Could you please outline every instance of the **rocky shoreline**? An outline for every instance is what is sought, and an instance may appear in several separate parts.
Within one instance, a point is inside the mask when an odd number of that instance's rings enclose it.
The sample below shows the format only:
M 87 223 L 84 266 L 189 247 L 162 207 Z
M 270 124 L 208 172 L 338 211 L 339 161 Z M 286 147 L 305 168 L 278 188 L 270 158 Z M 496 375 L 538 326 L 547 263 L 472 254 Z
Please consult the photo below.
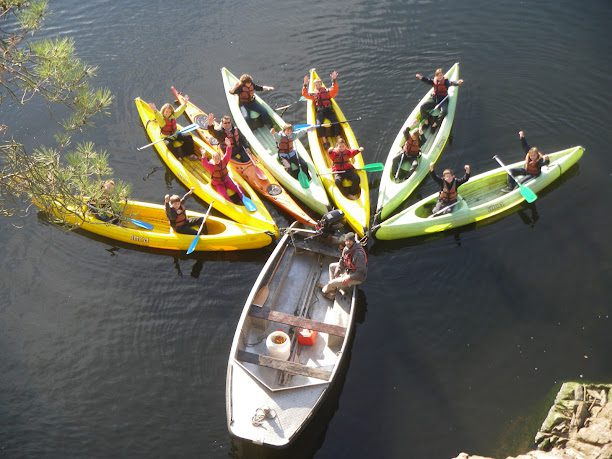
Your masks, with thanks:
M 547 416 L 535 437 L 535 442 L 537 449 L 515 457 L 508 457 L 508 459 L 612 459 L 612 384 L 585 384 L 577 382 L 567 382 L 562 385 Z M 462 452 L 455 459 L 494 459 L 488 457 L 473 455 Z

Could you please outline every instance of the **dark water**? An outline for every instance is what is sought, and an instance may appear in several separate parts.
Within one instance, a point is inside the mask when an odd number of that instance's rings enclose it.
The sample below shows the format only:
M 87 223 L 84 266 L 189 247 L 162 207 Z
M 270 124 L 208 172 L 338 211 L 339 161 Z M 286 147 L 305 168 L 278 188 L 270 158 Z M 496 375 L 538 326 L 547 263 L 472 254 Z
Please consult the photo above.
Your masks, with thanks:
M 135 198 L 157 202 L 165 193 L 185 190 L 162 167 L 155 153 L 134 150 L 147 141 L 132 100 L 136 95 L 159 103 L 170 100 L 171 84 L 190 94 L 194 102 L 220 115 L 228 111 L 218 68 L 225 65 L 238 74 L 249 71 L 261 83 L 277 87 L 267 98 L 279 106 L 297 99 L 304 73 L 314 65 L 323 76 L 336 68 L 340 74 L 339 102 L 348 117 L 365 117 L 353 126 L 369 162 L 383 161 L 395 134 L 426 88 L 413 77 L 460 61 L 465 82 L 460 94 L 453 142 L 441 157 L 441 165 L 460 168 L 469 162 L 476 173 L 495 167 L 494 152 L 509 160 L 521 157 L 516 131 L 525 129 L 530 142 L 549 152 L 581 143 L 587 150 L 581 162 L 534 204 L 495 221 L 439 237 L 377 244 L 371 250 L 369 279 L 362 289 L 361 315 L 343 383 L 290 456 L 450 458 L 462 451 L 502 457 L 527 450 L 558 385 L 564 380 L 612 381 L 610 317 L 612 286 L 610 112 L 612 4 L 608 0 L 572 1 L 434 1 L 236 2 L 160 1 L 84 2 L 70 0 L 54 2 L 46 33 L 75 36 L 80 57 L 99 67 L 98 84 L 108 86 L 117 97 L 110 116 L 85 135 L 109 152 L 116 176 L 132 182 Z M 231 441 L 226 430 L 224 399 L 226 361 L 233 333 L 246 296 L 270 251 L 185 257 L 135 250 L 50 226 L 33 213 L 23 220 L 2 220 L 0 280 L 0 457 L 194 457 L 267 456 L 268 451 Z M 20 126 L 12 133 L 30 146 L 50 140 L 57 116 L 37 105 L 22 108 L 2 106 L 2 121 Z M 286 119 L 305 122 L 304 106 L 297 108 Z M 282 227 L 288 221 L 272 209 Z M 428 180 L 421 193 L 434 190 Z

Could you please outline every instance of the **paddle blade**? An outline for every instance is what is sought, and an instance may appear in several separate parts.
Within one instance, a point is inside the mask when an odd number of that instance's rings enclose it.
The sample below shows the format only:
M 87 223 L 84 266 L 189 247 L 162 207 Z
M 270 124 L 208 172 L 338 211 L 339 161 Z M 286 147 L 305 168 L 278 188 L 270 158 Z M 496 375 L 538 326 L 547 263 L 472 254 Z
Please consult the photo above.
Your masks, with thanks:
M 260 289 L 258 291 L 255 296 L 253 300 L 253 304 L 257 306 L 262 307 L 265 303 L 268 297 L 269 293 L 269 289 L 267 284 Z
M 301 130 L 306 129 L 312 126 L 311 124 L 297 124 L 293 126 L 293 127 L 294 132 Z
M 526 186 L 522 185 L 519 184 L 519 190 L 521 194 L 529 204 L 533 202 L 537 199 L 537 195 L 531 189 Z
M 254 212 L 256 211 L 256 207 L 252 200 L 246 196 L 244 194 L 242 197 L 242 201 L 244 205 L 249 212 Z
M 152 230 L 153 229 L 153 225 L 147 222 L 141 221 L 136 219 L 130 218 L 130 221 L 135 225 L 148 230 Z
M 362 168 L 359 169 L 368 172 L 379 172 L 384 170 L 384 164 L 382 163 L 370 163 L 372 164 L 367 164 Z
M 301 168 L 298 173 L 298 180 L 303 189 L 308 189 L 310 186 L 310 182 L 307 175 L 305 173 Z
M 188 255 L 192 253 L 195 249 L 199 241 L 199 235 L 196 235 L 190 245 L 186 253 Z

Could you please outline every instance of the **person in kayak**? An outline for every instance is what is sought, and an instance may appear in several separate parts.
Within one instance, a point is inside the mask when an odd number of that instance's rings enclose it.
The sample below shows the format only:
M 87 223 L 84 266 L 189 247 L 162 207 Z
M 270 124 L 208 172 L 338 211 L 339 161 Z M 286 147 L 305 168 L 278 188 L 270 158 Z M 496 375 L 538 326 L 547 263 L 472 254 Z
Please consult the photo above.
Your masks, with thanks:
M 160 127 L 161 133 L 164 138 L 164 142 L 173 154 L 180 160 L 186 157 L 193 159 L 198 159 L 194 153 L 194 145 L 193 138 L 188 134 L 177 133 L 177 124 L 176 119 L 183 114 L 187 106 L 188 96 L 185 96 L 185 102 L 175 109 L 170 103 L 164 104 L 158 112 L 154 103 L 149 104 L 154 111 L 156 121 Z
M 227 200 L 232 201 L 228 194 L 228 190 L 231 190 L 242 199 L 243 195 L 242 191 L 229 175 L 227 166 L 230 160 L 232 152 L 232 141 L 227 136 L 225 139 L 225 147 L 226 145 L 225 155 L 223 155 L 218 151 L 214 152 L 210 161 L 206 158 L 205 149 L 200 150 L 202 155 L 201 160 L 202 165 L 211 175 L 211 183 L 215 190 L 219 194 Z
M 463 84 L 463 80 L 452 81 L 445 78 L 443 70 L 439 67 L 436 71 L 433 79 L 426 77 L 419 73 L 416 74 L 416 78 L 424 83 L 433 87 L 433 90 L 429 97 L 420 107 L 421 120 L 424 120 L 423 125 L 426 125 L 430 123 L 430 112 L 434 107 L 442 102 L 439 108 L 441 114 L 435 119 L 431 120 L 432 124 L 431 125 L 432 129 L 436 128 L 438 123 L 442 120 L 446 113 L 448 105 L 448 88 L 451 86 L 460 86 Z M 422 132 L 422 125 L 421 127 L 421 134 Z
M 233 126 L 230 116 L 226 115 L 222 116 L 221 123 L 215 123 L 214 113 L 208 113 L 208 132 L 219 145 L 225 145 L 225 138 L 229 138 L 232 144 L 232 158 L 241 162 L 246 162 L 250 160 L 250 150 L 246 141 L 236 126 Z
M 457 191 L 458 187 L 468 181 L 470 177 L 470 173 L 471 169 L 469 165 L 464 165 L 465 175 L 461 178 L 456 178 L 452 170 L 447 168 L 443 172 L 443 177 L 439 177 L 434 170 L 434 164 L 432 161 L 429 168 L 431 177 L 440 187 L 440 192 L 437 202 L 432 211 L 432 215 L 443 215 L 452 212 L 457 201 L 458 194 Z
M 508 174 L 507 179 L 507 187 L 501 190 L 504 192 L 510 192 L 518 185 L 513 177 L 514 176 L 521 175 L 526 176 L 526 178 L 536 177 L 540 175 L 542 166 L 550 164 L 549 157 L 541 153 L 537 147 L 530 147 L 525 137 L 525 133 L 521 129 L 518 133 L 524 153 L 526 153 L 524 167 L 512 168 L 509 170 L 512 175 Z
M 356 149 L 349 149 L 343 137 L 338 136 L 336 140 L 336 144 L 335 148 L 329 148 L 328 151 L 329 156 L 332 161 L 332 169 L 336 186 L 350 199 L 356 199 L 360 191 L 360 178 L 355 169 L 350 159 L 357 155 L 363 151 L 363 147 Z M 350 181 L 349 185 L 345 186 L 346 181 Z
M 184 203 L 185 199 L 193 193 L 194 189 L 193 186 L 182 198 L 175 194 L 173 195 L 166 194 L 164 199 L 166 215 L 173 230 L 178 233 L 191 235 L 195 235 L 198 233 L 197 229 L 192 228 L 195 226 L 199 229 L 204 217 L 187 217 Z M 202 230 L 202 234 L 207 234 L 206 224 Z
M 344 247 L 340 258 L 337 263 L 330 263 L 329 268 L 329 282 L 322 287 L 322 291 L 325 296 L 330 299 L 334 299 L 338 289 L 358 285 L 364 282 L 367 276 L 367 256 L 364 249 L 359 241 L 357 241 L 355 233 L 349 232 L 344 235 Z
M 270 91 L 275 88 L 271 86 L 262 86 L 255 83 L 249 74 L 243 74 L 233 88 L 229 90 L 229 94 L 238 95 L 240 110 L 247 123 L 251 124 L 251 119 L 250 112 L 253 111 L 259 114 L 259 116 L 264 125 L 271 125 L 271 119 L 267 111 L 255 98 L 255 91 Z
M 331 100 L 337 96 L 339 88 L 337 81 L 338 72 L 334 70 L 330 74 L 332 84 L 329 89 L 323 86 L 322 80 L 318 79 L 314 80 L 315 91 L 311 93 L 308 91 L 309 77 L 307 74 L 303 81 L 302 96 L 313 101 L 315 106 L 316 114 L 316 125 L 324 124 L 326 118 L 329 122 L 337 124 L 332 124 L 332 137 L 337 137 L 339 133 L 338 119 L 333 109 Z M 324 140 L 324 149 L 326 150 L 330 147 L 325 134 L 326 132 L 324 127 L 317 127 L 317 135 Z
M 115 182 L 112 180 L 106 180 L 100 184 L 101 193 L 98 199 L 92 198 L 87 201 L 86 205 L 88 209 L 95 218 L 106 223 L 119 224 L 120 219 L 113 208 L 112 203 L 110 198 L 115 188 Z
M 400 159 L 398 162 L 398 166 L 399 170 L 397 176 L 398 180 L 402 180 L 416 170 L 421 154 L 421 141 L 418 129 L 411 129 L 408 126 L 404 131 L 404 142 L 400 154 Z M 400 167 L 403 163 L 411 164 L 410 170 L 406 171 Z
M 294 141 L 310 129 L 304 129 L 294 133 L 292 124 L 286 124 L 280 132 L 276 132 L 275 128 L 271 128 L 270 132 L 275 138 L 278 150 L 278 156 L 279 160 L 287 172 L 297 179 L 300 170 L 302 170 L 311 181 L 311 178 L 307 164 L 298 154 L 294 147 Z

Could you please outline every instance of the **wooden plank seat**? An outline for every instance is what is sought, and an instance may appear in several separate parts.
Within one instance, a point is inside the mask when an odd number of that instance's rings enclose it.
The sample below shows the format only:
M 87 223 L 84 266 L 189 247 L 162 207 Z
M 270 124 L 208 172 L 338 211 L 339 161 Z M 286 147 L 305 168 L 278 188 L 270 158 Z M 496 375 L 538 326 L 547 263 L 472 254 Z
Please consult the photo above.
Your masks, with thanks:
M 330 334 L 335 336 L 344 337 L 346 334 L 346 328 L 341 326 L 326 323 L 302 317 L 295 316 L 278 311 L 273 311 L 266 307 L 260 307 L 252 304 L 249 311 L 249 316 L 275 322 L 311 330 L 315 330 L 319 332 Z
M 240 361 L 257 365 L 271 368 L 297 375 L 301 375 L 327 381 L 329 381 L 331 377 L 331 371 L 313 367 L 294 362 L 287 361 L 264 355 L 238 350 L 235 358 Z

